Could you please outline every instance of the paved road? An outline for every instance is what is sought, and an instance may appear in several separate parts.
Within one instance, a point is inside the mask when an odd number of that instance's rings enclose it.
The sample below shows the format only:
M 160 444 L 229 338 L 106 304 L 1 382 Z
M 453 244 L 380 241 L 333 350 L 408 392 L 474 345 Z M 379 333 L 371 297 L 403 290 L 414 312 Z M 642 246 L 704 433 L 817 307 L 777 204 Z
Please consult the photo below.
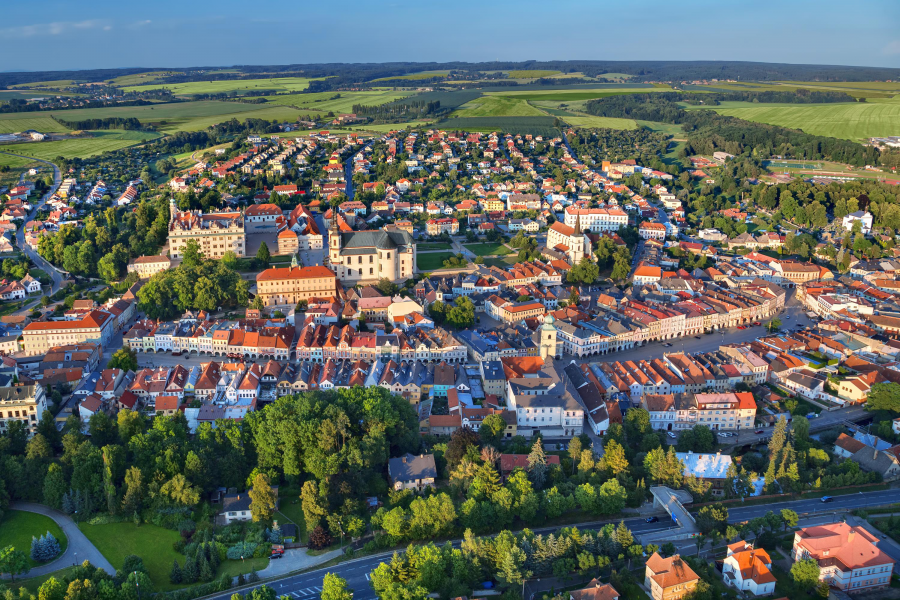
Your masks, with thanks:
M 319 569 L 302 574 L 282 578 L 265 584 L 273 588 L 277 594 L 300 600 L 311 600 L 319 596 L 325 573 L 336 573 L 347 581 L 348 585 L 354 592 L 354 600 L 372 600 L 376 598 L 370 584 L 370 574 L 381 562 L 390 560 L 392 552 L 381 554 L 345 562 L 335 566 Z M 888 490 L 835 497 L 834 502 L 824 503 L 819 499 L 803 500 L 746 507 L 729 506 L 729 523 L 738 523 L 764 515 L 770 510 L 777 512 L 784 508 L 789 508 L 800 514 L 818 514 L 826 518 L 829 513 L 833 513 L 834 519 L 838 520 L 838 513 L 853 508 L 862 508 L 895 502 L 897 490 Z M 643 518 L 627 519 L 624 523 L 635 533 L 662 530 L 673 526 L 667 516 L 656 523 L 646 523 Z M 215 600 L 229 600 L 233 591 L 211 597 Z M 533 528 L 534 533 L 551 533 L 559 528 Z M 579 523 L 578 528 L 590 528 L 595 523 Z
M 27 577 L 33 577 L 45 575 L 71 565 L 79 564 L 85 560 L 89 560 L 93 565 L 107 571 L 110 575 L 115 575 L 115 569 L 111 564 L 87 538 L 69 516 L 45 505 L 21 502 L 14 502 L 10 504 L 11 509 L 37 513 L 47 516 L 54 520 L 64 532 L 68 540 L 67 549 L 61 557 L 51 563 L 33 568 L 28 573 Z M 35 532 L 36 536 L 45 532 Z M 21 550 L 29 552 L 30 548 Z
M 19 247 L 29 258 L 34 263 L 41 269 L 47 272 L 50 276 L 52 280 L 52 286 L 50 292 L 44 295 L 51 295 L 59 289 L 64 279 L 63 274 L 42 258 L 33 250 L 25 244 L 24 235 L 24 227 L 20 227 L 16 234 L 16 243 Z M 25 158 L 26 158 L 47 164 L 53 167 L 54 179 L 53 185 L 37 204 L 33 208 L 24 221 L 33 220 L 36 214 L 52 196 L 61 184 L 61 174 L 57 166 L 51 162 L 40 159 L 18 155 L 7 152 L 2 153 Z

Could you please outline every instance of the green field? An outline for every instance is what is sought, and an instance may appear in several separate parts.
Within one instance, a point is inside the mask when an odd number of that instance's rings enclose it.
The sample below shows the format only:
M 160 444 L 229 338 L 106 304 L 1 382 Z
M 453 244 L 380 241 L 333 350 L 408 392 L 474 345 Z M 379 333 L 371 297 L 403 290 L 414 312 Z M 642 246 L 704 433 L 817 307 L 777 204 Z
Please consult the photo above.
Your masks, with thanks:
M 475 100 L 470 101 L 463 105 L 451 115 L 455 118 L 508 116 L 546 116 L 543 111 L 531 105 L 524 99 L 495 96 L 490 95 L 481 97 Z
M 582 100 L 587 100 L 617 95 L 639 93 L 650 93 L 660 91 L 672 91 L 669 86 L 657 88 L 631 88 L 627 87 L 619 88 L 612 87 L 593 89 L 585 89 L 581 88 L 571 89 L 495 92 L 490 92 L 490 95 L 532 101 L 553 101 L 568 102 Z
M 32 114 L 32 115 L 41 113 L 17 113 L 21 118 L 13 119 L 0 119 L 0 133 L 15 133 L 25 131 L 31 129 L 44 133 L 50 132 L 51 133 L 66 132 L 70 131 L 69 129 L 51 117 L 47 116 L 37 116 L 27 117 L 22 115 Z
M 358 104 L 373 105 L 380 105 L 410 96 L 412 92 L 376 90 L 370 91 L 330 92 L 284 95 L 267 97 L 268 103 L 295 107 L 306 112 L 313 111 L 341 113 L 351 113 L 353 105 Z
M 296 92 L 305 90 L 313 79 L 294 77 L 258 79 L 243 79 L 187 82 L 179 83 L 169 83 L 127 86 L 122 88 L 126 92 L 137 91 L 137 92 L 156 89 L 167 89 L 176 95 L 211 94 L 248 91 L 269 90 L 281 92 Z
M 639 126 L 643 126 L 653 131 L 673 136 L 676 138 L 680 138 L 685 139 L 686 135 L 680 124 L 673 124 L 649 121 L 637 120 L 636 122 Z
M 900 135 L 900 102 L 866 102 L 860 103 L 818 104 L 802 105 L 763 105 L 747 103 L 730 103 L 723 107 L 713 107 L 719 114 L 796 129 L 812 134 L 855 140 L 878 136 Z
M 158 123 L 162 121 L 185 121 L 199 117 L 204 117 L 260 110 L 261 105 L 221 101 L 202 101 L 198 102 L 163 103 L 139 106 L 93 108 L 68 110 L 55 112 L 50 116 L 55 116 L 68 121 L 76 121 L 88 119 L 117 117 L 122 118 L 137 118 L 143 123 Z M 13 119 L 22 119 L 22 113 L 5 113 L 0 115 L 0 120 Z
M 102 131 L 97 133 L 98 137 L 92 138 L 81 138 L 55 141 L 18 144 L 12 144 L 0 146 L 0 150 L 47 160 L 52 160 L 59 156 L 67 158 L 85 158 L 98 155 L 104 152 L 122 149 L 136 144 L 141 141 L 128 137 L 132 134 L 142 134 L 156 137 L 153 133 L 136 132 Z
M 161 77 L 174 74 L 174 72 L 166 71 L 154 71 L 150 72 L 140 73 L 117 77 L 106 81 L 109 83 L 118 86 L 138 86 L 149 83 L 158 79 Z
M 560 73 L 559 71 L 553 70 L 515 70 L 507 72 L 510 79 L 520 79 L 539 78 L 552 76 Z
M 454 254 L 450 252 L 435 252 L 433 253 L 417 254 L 417 268 L 423 272 L 428 272 L 443 268 L 443 261 L 454 256 Z
M 473 253 L 477 256 L 485 256 L 492 255 L 503 256 L 515 252 L 502 243 L 476 243 L 474 244 L 468 244 L 464 245 L 465 248 Z
M 590 128 L 606 128 L 624 130 L 628 130 L 637 129 L 638 125 L 635 121 L 630 119 L 590 116 L 564 116 L 564 121 L 572 126 Z
M 634 75 L 627 74 L 623 73 L 604 73 L 597 76 L 599 78 L 603 78 L 612 80 L 613 79 L 630 79 L 634 77 Z
M 286 106 L 278 106 L 264 107 L 267 105 L 255 105 L 257 110 L 229 113 L 213 116 L 197 117 L 176 122 L 170 121 L 160 128 L 167 133 L 179 131 L 200 131 L 218 123 L 222 123 L 234 118 L 240 121 L 250 118 L 294 122 L 303 114 L 299 110 Z
M 73 85 L 78 82 L 71 80 L 58 80 L 34 82 L 25 84 L 20 84 L 9 86 L 12 89 L 18 89 L 27 88 L 31 89 L 54 88 L 65 87 Z
M 488 132 L 506 132 L 514 134 L 529 134 L 553 137 L 559 135 L 559 130 L 553 126 L 557 118 L 550 116 L 531 116 L 527 117 L 501 116 L 499 117 L 474 117 L 452 118 L 440 121 L 435 126 L 448 130 L 454 130 Z
M 57 524 L 50 518 L 40 514 L 24 511 L 10 510 L 5 513 L 0 524 L 0 548 L 12 546 L 28 555 L 29 565 L 34 566 L 42 564 L 32 560 L 30 556 L 32 537 L 39 537 L 49 531 L 60 543 L 63 554 L 67 545 L 67 538 Z
M 450 243 L 440 242 L 424 242 L 416 245 L 417 251 L 432 251 L 449 250 L 453 247 Z

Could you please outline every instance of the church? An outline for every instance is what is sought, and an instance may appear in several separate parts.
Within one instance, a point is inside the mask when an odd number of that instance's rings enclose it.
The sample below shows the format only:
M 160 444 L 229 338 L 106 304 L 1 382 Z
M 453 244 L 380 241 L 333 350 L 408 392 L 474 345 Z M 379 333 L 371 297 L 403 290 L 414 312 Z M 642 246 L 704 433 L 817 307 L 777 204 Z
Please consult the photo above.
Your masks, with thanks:
M 563 254 L 567 257 L 567 262 L 573 265 L 577 264 L 581 259 L 590 254 L 591 244 L 589 239 L 581 230 L 580 223 L 576 223 L 575 228 L 558 221 L 551 225 L 547 234 L 547 248 L 554 250 Z
M 379 230 L 365 231 L 347 231 L 348 228 L 339 226 L 340 219 L 332 219 L 328 239 L 329 244 L 328 265 L 337 275 L 342 284 L 351 285 L 374 283 L 385 277 L 394 283 L 401 284 L 413 277 L 416 263 L 416 249 L 414 240 L 407 231 L 391 226 Z

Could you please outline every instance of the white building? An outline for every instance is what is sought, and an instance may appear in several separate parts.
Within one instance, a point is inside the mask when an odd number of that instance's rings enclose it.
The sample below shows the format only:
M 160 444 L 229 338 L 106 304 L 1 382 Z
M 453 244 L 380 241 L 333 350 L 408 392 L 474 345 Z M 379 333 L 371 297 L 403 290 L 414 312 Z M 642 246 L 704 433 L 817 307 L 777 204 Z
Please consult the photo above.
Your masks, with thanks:
M 770 595 L 774 592 L 776 580 L 771 571 L 771 558 L 764 549 L 754 549 L 751 544 L 741 540 L 728 546 L 727 553 L 723 566 L 723 578 L 726 584 L 739 590 L 751 593 L 756 596 Z
M 857 220 L 861 222 L 861 232 L 865 235 L 869 234 L 872 228 L 873 222 L 873 217 L 869 212 L 863 211 L 856 211 L 856 212 L 849 214 L 844 217 L 842 222 L 844 229 L 848 231 L 852 230 L 854 224 Z

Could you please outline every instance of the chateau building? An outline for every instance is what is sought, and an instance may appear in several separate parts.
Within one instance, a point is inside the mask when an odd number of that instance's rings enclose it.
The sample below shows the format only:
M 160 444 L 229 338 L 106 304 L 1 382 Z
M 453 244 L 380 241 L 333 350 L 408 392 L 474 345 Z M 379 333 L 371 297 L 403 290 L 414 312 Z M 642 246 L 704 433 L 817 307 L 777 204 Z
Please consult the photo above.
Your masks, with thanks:
M 329 232 L 329 250 L 328 259 L 329 265 L 342 283 L 352 285 L 378 281 L 384 277 L 395 283 L 401 283 L 412 277 L 415 271 L 416 255 L 415 243 L 408 232 L 395 228 L 367 231 L 342 231 L 338 224 L 339 219 L 332 219 L 331 228 Z
M 229 250 L 234 252 L 237 257 L 245 257 L 246 239 L 243 214 L 239 212 L 217 212 L 204 214 L 202 210 L 196 211 L 178 211 L 173 198 L 170 202 L 169 242 L 169 253 L 172 258 L 180 258 L 188 241 L 196 240 L 205 258 L 219 259 Z
M 334 272 L 323 266 L 298 267 L 295 259 L 290 268 L 268 268 L 257 275 L 257 293 L 265 306 L 280 305 L 295 305 L 301 300 L 309 300 L 313 298 L 329 298 L 336 295 L 336 277 Z

